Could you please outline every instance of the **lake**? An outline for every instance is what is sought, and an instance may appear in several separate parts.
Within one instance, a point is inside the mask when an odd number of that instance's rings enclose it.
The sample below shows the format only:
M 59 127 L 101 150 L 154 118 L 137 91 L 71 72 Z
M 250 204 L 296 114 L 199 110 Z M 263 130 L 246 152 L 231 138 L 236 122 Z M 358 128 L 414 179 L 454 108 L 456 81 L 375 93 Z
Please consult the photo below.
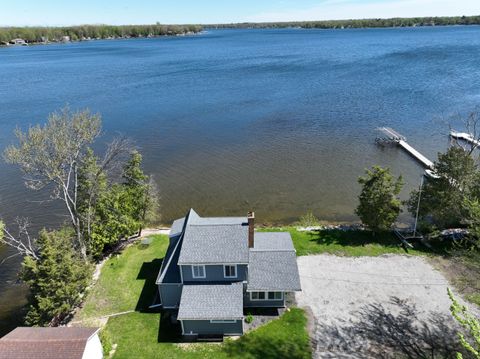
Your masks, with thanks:
M 390 126 L 406 136 L 410 144 L 432 160 L 449 145 L 448 122 L 458 125 L 450 116 L 470 112 L 480 103 L 480 27 L 444 27 L 388 29 L 316 30 L 289 29 L 275 30 L 212 30 L 200 35 L 188 37 L 98 41 L 0 49 L 0 149 L 13 142 L 13 128 L 44 122 L 48 114 L 68 104 L 73 110 L 86 107 L 103 115 L 104 135 L 98 142 L 100 149 L 113 135 L 122 134 L 132 138 L 143 154 L 146 171 L 154 176 L 160 189 L 163 222 L 168 223 L 192 207 L 201 215 L 243 215 L 254 209 L 259 223 L 290 223 L 309 210 L 321 218 L 332 221 L 351 221 L 359 189 L 356 179 L 365 168 L 377 164 L 391 167 L 394 173 L 403 175 L 406 183 L 402 198 L 420 183 L 423 168 L 397 148 L 379 148 L 374 143 L 378 126 Z M 33 228 L 54 227 L 66 220 L 61 205 L 49 201 L 48 192 L 33 193 L 25 189 L 18 169 L 0 162 L 0 216 L 10 225 L 16 216 L 29 217 Z M 24 301 L 25 290 L 15 282 L 20 260 L 14 259 L 0 266 L 0 332 L 15 322 L 16 310 Z M 8 248 L 0 248 L 0 260 L 13 253 Z

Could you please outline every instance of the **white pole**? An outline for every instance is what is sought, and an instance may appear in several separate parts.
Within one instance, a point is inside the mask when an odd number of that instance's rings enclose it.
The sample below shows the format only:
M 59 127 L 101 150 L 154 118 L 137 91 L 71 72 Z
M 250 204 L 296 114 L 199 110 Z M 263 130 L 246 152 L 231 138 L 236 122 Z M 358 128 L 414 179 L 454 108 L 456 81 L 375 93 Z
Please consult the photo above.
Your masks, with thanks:
M 421 184 L 420 184 L 418 200 L 416 214 L 415 220 L 414 231 L 413 236 L 415 237 L 416 236 L 416 232 L 418 219 L 420 203 L 421 199 L 422 189 L 423 189 L 424 175 L 422 175 L 421 180 Z

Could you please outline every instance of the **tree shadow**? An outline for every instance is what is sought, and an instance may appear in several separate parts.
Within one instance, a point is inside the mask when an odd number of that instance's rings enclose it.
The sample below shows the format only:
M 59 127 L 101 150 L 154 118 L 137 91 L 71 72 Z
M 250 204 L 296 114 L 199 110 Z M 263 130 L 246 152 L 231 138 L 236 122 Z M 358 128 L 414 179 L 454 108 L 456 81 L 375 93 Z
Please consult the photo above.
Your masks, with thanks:
M 150 262 L 144 262 L 141 267 L 136 279 L 139 280 L 144 280 L 144 285 L 141 292 L 136 305 L 135 311 L 143 312 L 147 312 L 151 311 L 149 307 L 153 302 L 156 295 L 157 287 L 156 283 L 156 279 L 160 270 L 163 260 L 164 259 L 155 259 Z
M 326 358 L 345 358 L 354 356 L 360 358 L 396 358 L 400 357 L 411 358 L 455 358 L 456 352 L 460 350 L 457 340 L 457 334 L 458 327 L 451 317 L 437 312 L 432 312 L 423 317 L 415 305 L 395 297 L 391 297 L 389 310 L 381 303 L 376 303 L 365 306 L 354 315 L 354 320 L 342 326 L 332 326 L 317 322 L 313 344 L 317 353 Z

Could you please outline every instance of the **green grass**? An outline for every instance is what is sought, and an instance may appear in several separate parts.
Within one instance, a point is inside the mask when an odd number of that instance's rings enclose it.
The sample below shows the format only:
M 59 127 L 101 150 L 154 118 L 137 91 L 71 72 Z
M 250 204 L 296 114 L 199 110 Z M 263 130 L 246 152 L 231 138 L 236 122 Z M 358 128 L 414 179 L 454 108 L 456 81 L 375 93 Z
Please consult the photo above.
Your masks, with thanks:
M 138 309 L 140 306 L 147 307 L 151 304 L 147 301 L 152 301 L 155 289 L 155 285 L 149 287 L 145 287 L 145 280 L 154 281 L 161 265 L 161 260 L 165 253 L 168 246 L 168 237 L 164 235 L 157 235 L 149 246 L 146 247 L 140 244 L 136 244 L 127 248 L 121 255 L 114 256 L 107 261 L 102 268 L 100 277 L 93 289 L 88 295 L 85 303 L 82 309 L 74 320 L 85 320 L 115 313 Z M 148 299 L 148 294 L 152 295 Z
M 437 254 L 441 252 L 441 248 L 432 250 L 419 245 L 414 249 L 405 250 L 400 244 L 399 240 L 395 238 L 393 234 L 389 233 L 381 233 L 373 236 L 371 232 L 357 230 L 353 231 L 331 230 L 326 230 L 310 232 L 297 231 L 295 227 L 283 227 L 285 228 L 261 229 L 264 231 L 286 231 L 290 232 L 298 256 L 326 253 L 344 256 L 378 256 L 384 254 L 409 254 L 416 255 Z
M 84 305 L 73 321 L 82 321 L 83 325 L 96 325 L 98 317 L 126 311 L 134 312 L 108 318 L 107 323 L 101 334 L 106 349 L 117 343 L 114 358 L 255 358 L 277 358 L 281 357 L 298 358 L 310 358 L 309 338 L 306 329 L 306 318 L 302 309 L 293 308 L 280 317 L 234 341 L 228 340 L 221 344 L 209 343 L 179 344 L 179 327 L 171 325 L 169 320 L 158 313 L 150 312 L 147 309 L 156 291 L 155 280 L 161 265 L 161 260 L 165 254 L 169 238 L 165 236 L 155 236 L 148 248 L 138 244 L 128 247 L 122 254 L 109 259 L 102 269 L 100 277 L 92 290 L 88 294 Z

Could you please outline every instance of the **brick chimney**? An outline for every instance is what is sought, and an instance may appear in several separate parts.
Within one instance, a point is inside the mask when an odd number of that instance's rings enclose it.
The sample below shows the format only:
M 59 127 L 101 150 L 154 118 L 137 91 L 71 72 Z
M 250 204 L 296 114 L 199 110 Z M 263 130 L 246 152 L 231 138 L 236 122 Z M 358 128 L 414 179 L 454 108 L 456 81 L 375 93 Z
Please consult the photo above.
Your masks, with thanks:
M 247 216 L 248 220 L 248 246 L 249 248 L 253 248 L 254 246 L 254 221 L 255 217 L 254 212 L 248 212 Z

